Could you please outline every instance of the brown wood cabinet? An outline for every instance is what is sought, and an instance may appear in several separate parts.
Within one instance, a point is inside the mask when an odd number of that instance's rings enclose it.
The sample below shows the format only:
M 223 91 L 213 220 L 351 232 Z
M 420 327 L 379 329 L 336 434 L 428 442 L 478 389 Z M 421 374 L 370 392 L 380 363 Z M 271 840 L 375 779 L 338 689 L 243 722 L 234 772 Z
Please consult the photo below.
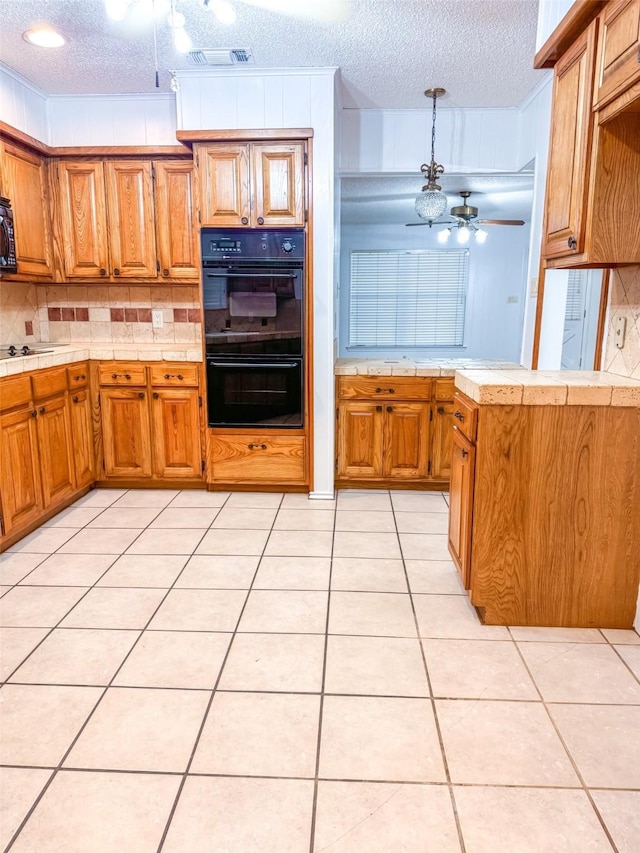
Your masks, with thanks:
M 194 152 L 199 176 L 201 207 L 201 224 L 208 226 L 265 226 L 270 227 L 305 226 L 305 163 L 304 142 L 273 143 L 211 143 L 194 145 Z
M 202 401 L 199 390 L 199 373 L 196 365 L 163 363 L 146 366 L 138 362 L 102 362 L 99 367 L 101 416 L 103 451 L 103 467 L 101 479 L 122 481 L 133 480 L 162 481 L 201 480 L 203 464 L 201 411 Z
M 67 395 L 64 393 L 45 400 L 35 402 L 37 409 L 37 429 L 44 508 L 63 501 L 75 491 L 75 482 L 70 415 L 67 403 Z
M 201 267 L 198 240 L 199 232 L 197 218 L 198 207 L 195 192 L 194 170 L 192 161 L 168 160 L 155 162 L 155 209 L 158 256 L 160 267 L 160 275 L 165 278 L 199 281 Z
M 41 487 L 38 442 L 34 409 L 30 407 L 0 415 L 0 443 L 2 464 L 0 470 L 0 495 L 2 507 L 2 532 L 6 536 L 38 519 L 43 510 L 43 503 Z
M 12 276 L 12 280 L 51 280 L 53 273 L 49 198 L 46 159 L 40 155 L 7 141 L 0 145 L 2 157 L 2 185 L 0 194 L 11 200 L 14 214 L 14 225 L 18 273 Z
M 359 484 L 383 484 L 393 487 L 409 482 L 421 483 L 426 489 L 447 487 L 450 465 L 450 428 L 452 413 L 453 379 L 435 380 L 423 377 L 378 377 L 342 376 L 337 379 L 337 459 L 336 463 L 337 483 L 339 487 Z
M 600 267 L 640 263 L 640 229 L 621 226 L 620 222 L 636 222 L 640 213 L 640 145 L 640 65 L 638 61 L 640 0 L 614 0 L 604 5 L 598 17 L 591 21 L 555 64 L 550 143 L 542 253 L 548 267 Z
M 579 406 L 475 405 L 469 400 L 466 405 L 479 411 L 475 449 L 460 427 L 454 428 L 450 508 L 449 548 L 475 606 L 485 624 L 628 628 L 632 627 L 640 578 L 640 501 L 636 500 L 640 486 L 640 407 Z
M 214 485 L 271 485 L 275 487 L 286 485 L 303 486 L 308 483 L 306 459 L 306 438 L 302 436 L 286 436 L 269 433 L 248 433 L 220 434 L 210 431 L 208 460 L 209 482 Z
M 615 0 L 607 4 L 600 17 L 600 33 L 598 49 L 596 86 L 595 98 L 596 108 L 601 108 L 631 87 L 640 80 L 640 0 Z
M 76 488 L 82 488 L 90 485 L 96 481 L 95 459 L 92 424 L 92 408 L 90 395 L 87 389 L 83 388 L 75 391 L 71 395 L 70 415 L 71 425 L 71 432 L 73 443 L 73 457 L 75 472 L 75 482 Z
M 154 209 L 152 179 L 152 164 L 148 161 L 122 161 L 106 161 L 105 168 L 107 211 L 109 232 L 111 274 L 116 278 L 156 278 L 158 273 L 154 221 Z

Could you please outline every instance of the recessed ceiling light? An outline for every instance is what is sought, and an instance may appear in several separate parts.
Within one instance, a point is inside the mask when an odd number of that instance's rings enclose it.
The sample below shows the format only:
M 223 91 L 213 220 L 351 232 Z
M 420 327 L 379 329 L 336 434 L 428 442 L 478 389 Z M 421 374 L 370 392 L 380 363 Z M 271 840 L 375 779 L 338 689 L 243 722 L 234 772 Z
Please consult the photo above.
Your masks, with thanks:
M 23 33 L 23 39 L 29 43 L 37 46 L 51 48 L 60 47 L 66 43 L 66 39 L 60 34 L 48 27 L 43 26 L 30 29 Z

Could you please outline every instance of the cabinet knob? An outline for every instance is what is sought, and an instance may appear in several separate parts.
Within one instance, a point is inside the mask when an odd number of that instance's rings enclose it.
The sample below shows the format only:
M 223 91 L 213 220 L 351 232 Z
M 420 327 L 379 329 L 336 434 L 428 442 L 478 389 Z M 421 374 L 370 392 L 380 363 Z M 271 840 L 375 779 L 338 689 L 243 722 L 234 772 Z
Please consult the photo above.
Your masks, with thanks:
M 157 392 L 153 392 L 153 395 L 152 395 L 154 399 L 158 399 L 159 397 L 159 393 Z
M 577 247 L 577 243 L 576 239 L 572 236 L 568 238 L 568 246 L 570 249 L 574 249 Z
M 377 405 L 376 407 L 376 411 L 380 412 L 382 411 L 382 407 L 381 405 Z
M 266 450 L 267 449 L 267 445 L 265 444 L 261 444 L 260 446 L 262 450 Z
M 169 275 L 169 270 L 166 268 L 165 267 L 162 271 L 162 273 L 164 277 L 168 277 Z
M 386 409 L 387 412 L 393 412 L 393 407 L 391 406 L 387 406 Z
M 43 406 L 39 409 L 39 413 L 41 414 L 45 414 L 46 412 L 46 410 L 44 406 Z
M 264 223 L 264 219 L 263 217 L 259 217 L 257 218 L 257 222 L 259 225 L 263 225 Z
M 446 413 L 444 407 L 438 407 L 437 409 L 437 413 L 441 415 Z
M 395 393 L 395 389 L 393 388 L 386 388 L 388 389 L 382 388 L 376 388 L 374 393 L 387 393 L 391 394 Z
M 106 269 L 104 268 L 100 268 L 99 273 L 101 276 L 105 276 L 106 274 Z
M 249 450 L 253 450 L 254 448 L 254 444 L 251 443 L 247 445 L 247 446 Z
M 243 225 L 247 225 L 249 220 L 248 219 L 247 217 L 242 217 L 241 222 Z
M 469 455 L 467 450 L 463 449 L 461 449 L 461 454 L 463 458 Z
M 120 270 L 119 268 L 115 268 L 114 271 L 114 275 L 119 276 L 120 274 Z
M 464 420 L 464 416 L 460 411 L 456 411 L 455 413 L 454 411 L 454 417 L 460 421 L 463 422 Z
M 86 379 L 86 375 L 84 374 L 80 374 L 75 376 L 75 381 L 85 380 Z
M 77 404 L 79 402 L 79 398 L 78 396 L 74 396 L 73 399 L 73 403 Z
M 140 399 L 144 399 L 145 395 L 144 392 L 139 392 L 138 395 Z
M 182 381 L 184 377 L 183 376 L 182 374 L 165 374 L 164 376 L 165 380 L 171 379 L 172 378 L 176 378 L 181 381 Z
M 31 416 L 34 418 L 38 417 L 37 416 L 37 411 L 34 409 L 33 411 L 32 409 Z

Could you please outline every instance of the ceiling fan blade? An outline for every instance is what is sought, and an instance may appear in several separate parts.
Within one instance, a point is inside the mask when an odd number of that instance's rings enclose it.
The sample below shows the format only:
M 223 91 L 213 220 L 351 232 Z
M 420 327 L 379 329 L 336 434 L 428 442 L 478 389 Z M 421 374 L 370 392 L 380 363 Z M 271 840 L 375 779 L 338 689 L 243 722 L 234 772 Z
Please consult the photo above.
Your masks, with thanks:
M 492 220 L 484 219 L 475 221 L 474 224 L 479 225 L 506 225 L 521 226 L 525 224 L 525 220 Z
M 431 223 L 427 221 L 421 221 L 423 222 L 418 222 L 406 223 L 405 225 L 406 227 L 423 226 L 429 226 L 437 223 Z

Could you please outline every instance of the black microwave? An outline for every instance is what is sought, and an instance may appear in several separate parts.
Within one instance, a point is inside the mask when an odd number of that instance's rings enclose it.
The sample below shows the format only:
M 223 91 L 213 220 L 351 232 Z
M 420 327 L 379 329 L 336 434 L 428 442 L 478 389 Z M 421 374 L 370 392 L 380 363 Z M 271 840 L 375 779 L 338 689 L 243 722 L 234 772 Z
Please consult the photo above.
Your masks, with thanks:
M 17 266 L 15 240 L 13 218 L 13 213 L 11 209 L 10 201 L 4 197 L 0 197 L 0 273 L 17 273 Z

